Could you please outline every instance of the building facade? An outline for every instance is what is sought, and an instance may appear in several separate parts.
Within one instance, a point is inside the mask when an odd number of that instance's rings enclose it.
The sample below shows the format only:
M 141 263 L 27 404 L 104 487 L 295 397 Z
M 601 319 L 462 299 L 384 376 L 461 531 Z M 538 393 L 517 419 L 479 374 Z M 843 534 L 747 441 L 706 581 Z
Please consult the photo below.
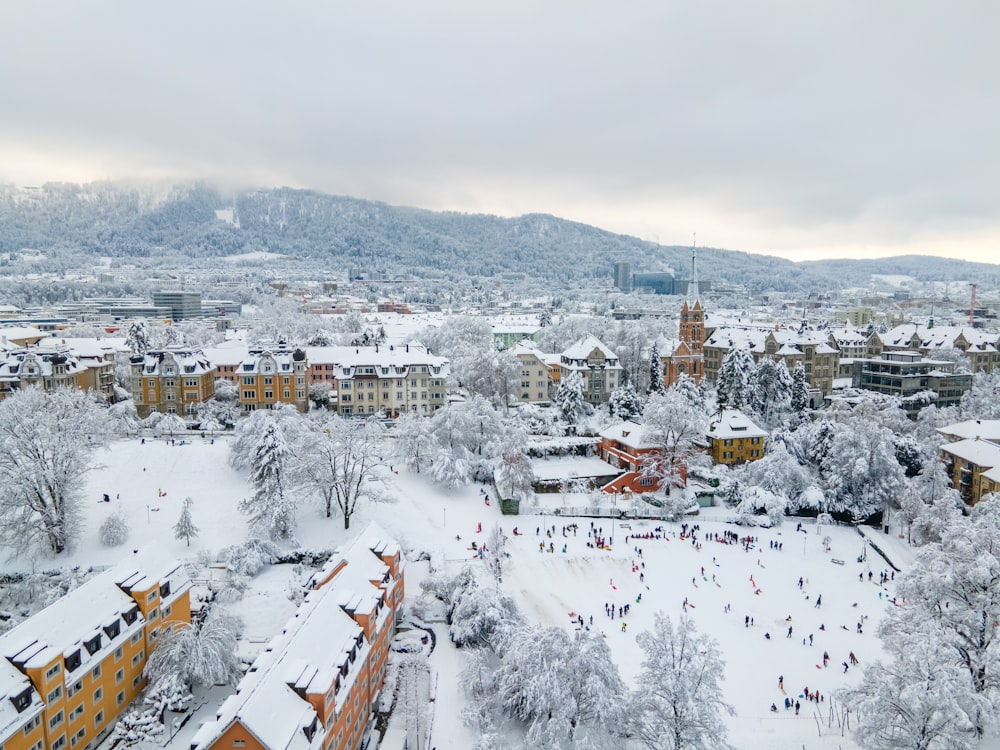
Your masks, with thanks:
M 1000 446 L 985 440 L 976 438 L 962 440 L 940 446 L 941 456 L 953 488 L 959 491 L 964 501 L 969 505 L 975 505 L 987 494 L 1000 491 Z
M 133 398 L 137 414 L 142 420 L 154 412 L 173 414 L 186 418 L 195 414 L 199 405 L 214 397 L 216 369 L 200 349 L 178 346 L 133 355 L 130 359 L 132 374 L 131 379 Z
M 447 382 L 450 370 L 448 359 L 430 354 L 422 344 L 412 342 L 407 344 L 364 347 L 311 347 L 306 349 L 307 379 L 310 386 L 325 383 L 330 385 L 329 403 L 341 416 L 362 416 L 382 414 L 393 419 L 403 413 L 432 414 L 446 404 Z
M 602 488 L 606 493 L 639 493 L 654 492 L 662 489 L 662 485 L 655 477 L 642 475 L 643 464 L 660 449 L 646 438 L 643 426 L 639 423 L 628 420 L 601 431 L 598 454 L 601 459 L 621 472 L 618 476 Z M 681 483 L 686 484 L 687 478 L 687 466 L 682 464 L 676 468 Z
M 699 385 L 705 373 L 704 337 L 705 331 L 705 316 L 700 301 L 696 299 L 692 304 L 686 299 L 681 309 L 678 327 L 678 341 L 666 355 L 660 355 L 663 364 L 664 384 L 668 387 L 679 380 L 682 375 L 689 377 Z
M 0 637 L 0 691 L 5 699 L 0 702 L 0 745 L 6 750 L 91 750 L 107 737 L 117 718 L 146 685 L 142 672 L 162 628 L 190 622 L 190 581 L 181 563 L 168 556 L 159 545 L 153 544 L 139 550 L 110 569 L 94 577 Z
M 171 320 L 176 321 L 200 317 L 202 316 L 202 297 L 200 292 L 169 290 L 152 293 L 153 304 L 157 307 L 169 309 Z
M 283 344 L 272 346 L 257 346 L 250 349 L 237 367 L 239 397 L 242 416 L 261 409 L 271 410 L 287 404 L 293 406 L 302 414 L 308 410 L 308 397 L 306 375 L 308 366 L 305 351 L 301 349 L 293 349 Z
M 727 409 L 710 418 L 707 436 L 710 454 L 715 464 L 736 465 L 758 460 L 764 456 L 765 443 L 768 433 L 757 425 L 746 415 L 740 411 Z
M 404 570 L 400 546 L 373 523 L 345 551 L 336 553 L 311 580 L 306 598 L 282 631 L 257 658 L 232 695 L 223 702 L 213 719 L 202 725 L 191 740 L 190 750 L 352 750 L 359 747 L 371 724 L 373 711 L 384 683 L 390 642 L 394 633 L 404 593 Z
M 583 395 L 586 402 L 592 404 L 605 403 L 621 381 L 622 369 L 617 355 L 594 336 L 587 336 L 560 354 L 561 379 L 565 379 L 572 372 L 580 374 L 584 383 Z
M 520 403 L 539 403 L 551 401 L 551 379 L 548 366 L 544 359 L 544 354 L 530 342 L 522 342 L 512 347 L 512 351 L 521 363 L 521 376 L 520 389 L 515 400 Z
M 924 358 L 918 351 L 886 351 L 881 358 L 854 360 L 852 374 L 852 387 L 859 388 L 898 397 L 902 400 L 901 407 L 913 418 L 928 402 L 916 397 L 923 392 L 932 391 L 936 396 L 935 403 L 940 406 L 958 405 L 963 395 L 971 388 L 972 377 L 971 373 L 957 373 L 955 363 Z

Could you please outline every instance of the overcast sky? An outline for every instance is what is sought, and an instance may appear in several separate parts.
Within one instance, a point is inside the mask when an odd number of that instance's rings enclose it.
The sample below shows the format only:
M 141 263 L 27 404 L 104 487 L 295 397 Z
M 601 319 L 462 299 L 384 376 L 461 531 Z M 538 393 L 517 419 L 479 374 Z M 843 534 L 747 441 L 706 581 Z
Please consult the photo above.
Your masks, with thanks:
M 1000 263 L 1000 1 L 934 1 L 683 0 L 443 2 L 414 0 L 179 2 L 31 2 L 4 2 L 0 42 L 0 181 L 31 185 L 53 180 L 202 178 L 233 187 L 291 186 L 427 208 L 514 215 L 541 211 L 666 244 L 699 244 L 803 259 L 924 253 Z

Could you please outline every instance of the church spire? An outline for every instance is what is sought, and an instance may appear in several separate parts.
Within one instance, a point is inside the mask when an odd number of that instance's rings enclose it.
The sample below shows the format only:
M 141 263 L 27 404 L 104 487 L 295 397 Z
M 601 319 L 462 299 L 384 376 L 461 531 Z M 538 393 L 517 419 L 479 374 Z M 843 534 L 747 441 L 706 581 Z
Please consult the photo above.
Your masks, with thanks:
M 696 259 L 696 232 L 693 236 L 691 264 L 691 280 L 688 286 L 688 291 L 687 298 L 693 301 L 697 301 L 700 295 Z

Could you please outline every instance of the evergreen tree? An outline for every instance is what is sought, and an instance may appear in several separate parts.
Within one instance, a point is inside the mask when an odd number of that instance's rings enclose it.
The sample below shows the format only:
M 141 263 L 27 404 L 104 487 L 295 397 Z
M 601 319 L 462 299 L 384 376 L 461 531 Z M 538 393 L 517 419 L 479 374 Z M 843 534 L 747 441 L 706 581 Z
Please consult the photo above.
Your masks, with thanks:
M 283 434 L 272 418 L 264 421 L 264 431 L 260 436 L 250 462 L 250 478 L 254 488 L 252 498 L 240 500 L 239 510 L 248 516 L 251 530 L 266 534 L 271 540 L 292 539 L 295 526 L 294 506 L 286 488 L 286 472 L 288 460 L 288 448 Z
M 610 395 L 608 403 L 609 412 L 611 416 L 621 420 L 628 420 L 641 413 L 643 408 L 639 395 L 631 381 L 627 381 L 614 390 Z
M 779 425 L 790 409 L 793 383 L 784 361 L 778 362 L 765 356 L 755 367 L 750 385 L 750 401 L 748 405 L 755 412 L 760 415 L 766 427 L 773 429 Z
M 149 335 L 146 328 L 145 322 L 142 318 L 138 318 L 130 323 L 126 337 L 126 344 L 130 350 L 135 354 L 144 355 L 150 346 Z
M 741 410 L 746 409 L 750 401 L 751 380 L 756 368 L 751 352 L 745 347 L 733 347 L 725 356 L 719 370 L 716 384 L 718 409 L 734 409 Z
M 803 363 L 800 359 L 795 365 L 792 374 L 791 404 L 792 420 L 792 428 L 807 421 L 807 411 L 809 407 L 809 384 Z
M 663 393 L 666 390 L 664 382 L 663 365 L 657 345 L 654 341 L 650 352 L 649 373 L 650 382 L 649 385 L 649 394 Z
M 174 527 L 175 539 L 184 539 L 189 547 L 190 545 L 190 538 L 198 536 L 198 529 L 194 524 L 191 514 L 192 498 L 188 497 L 183 501 L 182 511 L 178 522 Z
M 562 377 L 554 399 L 557 406 L 570 424 L 574 424 L 584 410 L 584 383 L 581 375 L 577 371 L 572 371 Z

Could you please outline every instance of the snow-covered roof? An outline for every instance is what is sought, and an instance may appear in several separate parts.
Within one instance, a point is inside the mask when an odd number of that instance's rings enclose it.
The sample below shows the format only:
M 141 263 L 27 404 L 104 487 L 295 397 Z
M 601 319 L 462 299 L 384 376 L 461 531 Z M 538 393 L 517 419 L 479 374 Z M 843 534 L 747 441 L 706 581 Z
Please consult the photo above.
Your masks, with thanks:
M 595 349 L 599 350 L 606 359 L 617 360 L 617 355 L 609 348 L 594 336 L 588 335 L 562 352 L 562 357 L 570 359 L 587 359 Z
M 214 366 L 201 349 L 177 345 L 158 350 L 150 350 L 143 354 L 141 375 L 163 375 L 165 366 L 175 365 L 178 369 L 177 376 L 192 375 L 203 375 L 213 370 Z
M 143 547 L 110 569 L 91 578 L 27 620 L 0 636 L 0 679 L 0 704 L 8 704 L 1 698 L 19 694 L 24 688 L 24 675 L 18 668 L 41 668 L 64 656 L 78 651 L 81 663 L 66 678 L 78 672 L 85 672 L 104 659 L 109 649 L 115 648 L 146 624 L 136 600 L 122 588 L 130 582 L 137 590 L 146 590 L 170 581 L 171 594 L 160 603 L 167 606 L 190 587 L 190 580 L 180 563 L 169 555 L 160 544 L 154 542 Z M 84 646 L 85 641 L 93 643 L 95 638 L 99 639 L 93 652 Z M 130 623 L 122 617 L 127 613 L 134 613 L 135 619 Z M 3 711 L 0 711 L 0 726 L 3 721 Z
M 599 432 L 600 437 L 618 442 L 637 450 L 653 448 L 657 446 L 645 438 L 645 429 L 643 425 L 634 421 L 628 420 L 611 426 Z
M 399 544 L 372 522 L 342 551 L 336 552 L 324 567 L 336 572 L 330 582 L 309 592 L 295 614 L 254 663 L 239 684 L 235 693 L 222 704 L 214 719 L 201 727 L 192 740 L 191 747 L 206 747 L 218 740 L 228 728 L 238 721 L 266 747 L 287 750 L 307 750 L 321 746 L 325 735 L 314 708 L 303 696 L 326 694 L 335 685 L 338 705 L 347 697 L 352 683 L 368 673 L 362 667 L 369 656 L 370 645 L 361 627 L 345 610 L 373 611 L 382 595 L 373 581 L 381 581 L 389 569 L 380 556 L 400 553 Z M 317 730 L 310 741 L 305 730 L 312 726 Z
M 977 466 L 993 468 L 1000 466 L 1000 446 L 984 440 L 968 439 L 939 446 L 941 450 L 971 463 Z
M 5 341 L 19 344 L 30 343 L 49 337 L 51 334 L 29 326 L 8 326 L 0 328 L 0 341 Z
M 959 439 L 974 439 L 978 438 L 995 443 L 1000 443 L 1000 420 L 980 420 L 970 420 L 937 428 L 937 432 L 944 436 Z
M 619 474 L 620 470 L 611 466 L 606 462 L 594 456 L 587 457 L 579 456 L 557 456 L 544 458 L 532 459 L 531 466 L 536 480 L 549 481 L 580 478 L 585 479 L 600 477 L 613 477 Z
M 726 409 L 711 418 L 709 422 L 708 436 L 713 439 L 735 439 L 753 437 L 766 437 L 768 433 L 757 425 L 743 412 L 733 409 Z
M 343 368 L 353 368 L 363 366 L 386 367 L 391 369 L 399 367 L 405 368 L 415 365 L 425 365 L 440 368 L 448 365 L 448 359 L 430 354 L 422 343 L 415 341 L 397 345 L 305 347 L 306 360 L 309 365 L 333 365 Z

